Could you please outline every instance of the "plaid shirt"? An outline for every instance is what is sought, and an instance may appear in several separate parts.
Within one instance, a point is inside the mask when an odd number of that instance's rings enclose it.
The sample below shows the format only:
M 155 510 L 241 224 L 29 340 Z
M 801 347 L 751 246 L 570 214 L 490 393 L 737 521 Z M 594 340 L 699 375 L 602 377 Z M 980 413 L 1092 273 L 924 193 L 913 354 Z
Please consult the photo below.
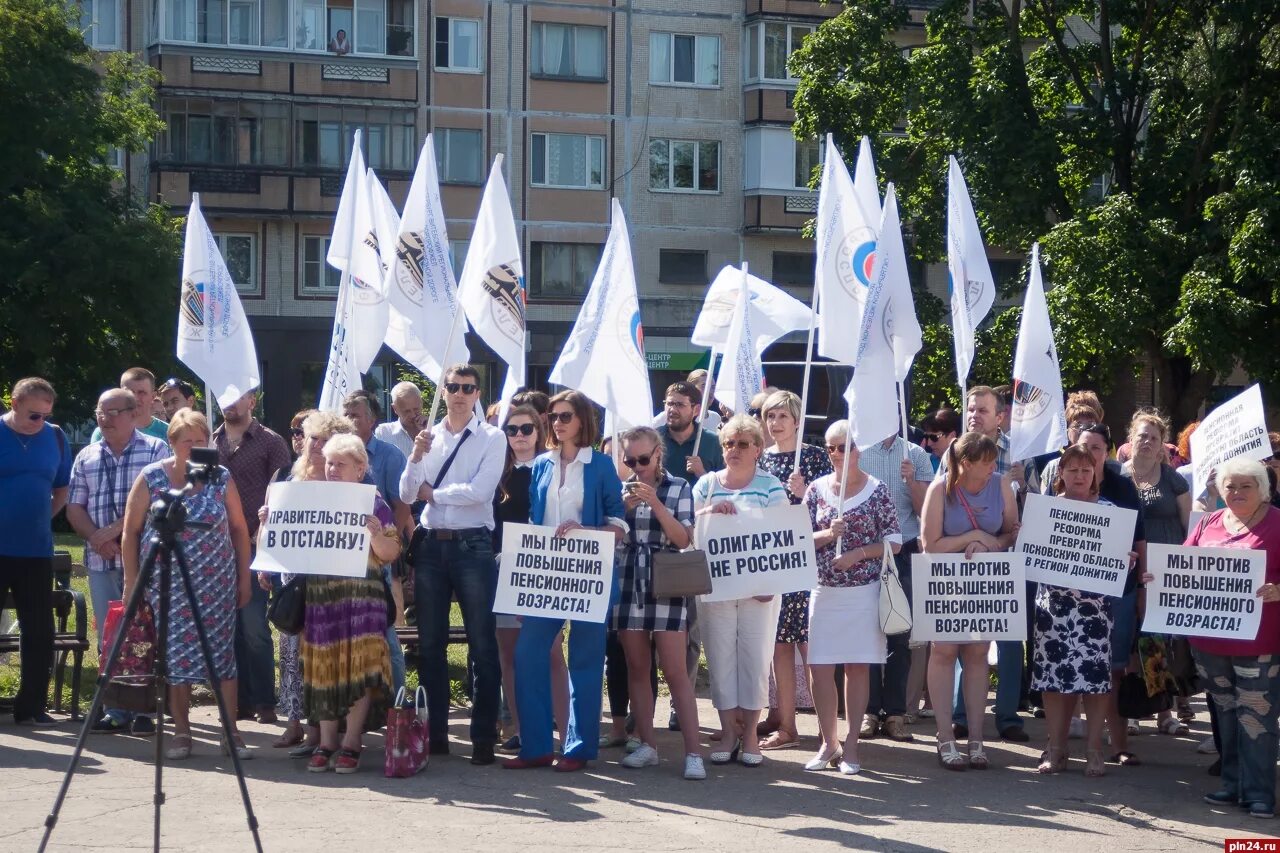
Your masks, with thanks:
M 914 479 L 919 482 L 929 483 L 935 476 L 927 451 L 915 444 L 906 442 L 897 435 L 886 449 L 881 441 L 860 452 L 859 468 L 885 485 L 896 511 L 900 528 L 904 541 L 918 538 L 920 531 L 920 520 L 912 504 L 910 490 L 901 475 L 901 465 L 905 448 L 914 469 Z
M 107 526 L 123 516 L 129 492 L 142 469 L 151 463 L 165 459 L 171 455 L 168 445 L 164 442 L 135 430 L 129 442 L 117 458 L 105 441 L 93 442 L 78 453 L 72 465 L 68 503 L 85 507 L 91 521 L 98 528 Z M 85 547 L 85 568 L 90 571 L 110 571 L 122 568 L 120 559 L 105 560 L 90 547 Z
M 244 433 L 238 446 L 233 450 L 226 434 L 225 424 L 218 427 L 213 436 L 221 465 L 230 471 L 241 501 L 244 517 L 251 540 L 255 539 L 259 525 L 258 512 L 265 502 L 267 489 L 274 475 L 282 468 L 292 463 L 289 447 L 281 436 L 254 419 Z
M 1010 445 L 1008 435 L 1002 431 L 999 431 L 996 440 L 997 454 L 995 475 L 1003 476 L 1011 471 L 1015 463 L 1010 459 Z M 940 460 L 939 466 L 935 474 L 936 479 L 945 479 L 947 468 L 947 457 L 944 453 Z M 1028 461 L 1018 461 L 1016 464 L 1024 468 L 1024 474 L 1029 469 L 1033 470 L 1034 466 Z
M 631 528 L 623 542 L 626 549 L 652 552 L 669 547 L 670 543 L 648 504 L 640 504 L 626 512 L 626 521 Z M 692 527 L 694 523 L 694 512 L 692 491 L 688 482 L 664 472 L 664 476 L 656 488 L 657 497 L 683 526 Z M 634 482 L 638 479 L 634 475 L 625 482 Z

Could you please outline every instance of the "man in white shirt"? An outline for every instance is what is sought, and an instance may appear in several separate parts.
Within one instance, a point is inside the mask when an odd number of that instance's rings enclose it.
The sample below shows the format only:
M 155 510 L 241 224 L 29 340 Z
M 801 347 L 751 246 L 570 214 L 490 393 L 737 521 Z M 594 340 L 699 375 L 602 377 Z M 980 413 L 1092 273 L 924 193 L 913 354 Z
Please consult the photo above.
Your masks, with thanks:
M 475 405 L 479 395 L 479 372 L 468 364 L 458 364 L 447 370 L 443 391 L 448 415 L 439 424 L 418 434 L 399 484 L 400 498 L 407 503 L 426 501 L 412 547 L 419 642 L 419 677 L 427 693 L 430 753 L 448 754 L 449 681 L 446 656 L 451 599 L 456 595 L 463 617 L 474 674 L 474 690 L 470 731 L 473 764 L 493 764 L 501 674 L 493 608 L 498 570 L 492 545 L 493 501 L 505 464 L 506 440 L 504 433 L 475 415 Z
M 398 419 L 377 426 L 374 432 L 375 437 L 396 447 L 407 458 L 412 454 L 414 439 L 426 425 L 426 417 L 423 411 L 423 398 L 420 389 L 412 383 L 407 381 L 396 384 L 391 391 L 391 408 Z

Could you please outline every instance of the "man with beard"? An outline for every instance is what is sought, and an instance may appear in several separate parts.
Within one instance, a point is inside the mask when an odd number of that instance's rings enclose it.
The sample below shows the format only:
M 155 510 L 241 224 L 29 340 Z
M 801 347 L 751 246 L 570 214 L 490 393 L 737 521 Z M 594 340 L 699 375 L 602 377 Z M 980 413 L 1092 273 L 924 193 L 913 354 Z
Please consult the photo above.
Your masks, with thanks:
M 656 428 L 664 442 L 664 466 L 671 475 L 685 479 L 692 485 L 704 474 L 725 467 L 716 433 L 700 428 L 698 424 L 703 396 L 701 392 L 692 382 L 675 382 L 667 388 L 664 400 L 666 423 Z M 701 439 L 696 438 L 701 430 Z M 696 456 L 693 450 L 697 444 Z

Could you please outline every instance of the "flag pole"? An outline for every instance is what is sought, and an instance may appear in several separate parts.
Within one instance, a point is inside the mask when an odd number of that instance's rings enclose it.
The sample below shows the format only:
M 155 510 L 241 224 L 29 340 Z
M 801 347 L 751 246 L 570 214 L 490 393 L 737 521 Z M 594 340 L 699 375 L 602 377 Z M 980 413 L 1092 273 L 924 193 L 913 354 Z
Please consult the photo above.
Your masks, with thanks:
M 209 443 L 209 447 L 217 447 L 213 437 L 214 427 L 213 398 L 208 383 L 205 383 L 204 387 L 205 395 L 205 399 L 206 417 L 210 436 Z
M 426 427 L 429 430 L 434 426 L 442 389 L 448 371 L 451 365 L 446 364 L 442 366 L 441 373 L 435 385 Z M 460 319 L 464 312 L 461 305 L 457 303 L 455 312 L 443 352 L 445 361 L 448 359 L 456 338 Z
M 709 406 L 715 390 L 715 372 L 717 349 L 714 345 L 710 350 L 706 392 L 703 396 L 703 401 L 699 416 L 695 421 L 695 440 L 692 455 L 697 457 L 703 430 L 702 424 L 705 420 Z
M 905 392 L 903 384 L 900 380 L 897 384 L 901 418 L 901 434 L 904 442 L 903 453 L 903 461 L 909 461 L 909 449 L 906 444 L 909 442 L 908 433 L 908 417 L 905 402 Z
M 793 465 L 793 472 L 799 470 L 801 453 L 807 417 L 807 402 L 812 363 L 812 356 L 819 299 L 819 290 L 815 283 L 813 293 L 806 348 L 802 384 L 800 415 L 795 453 Z
M 848 418 L 847 424 L 844 454 L 841 460 L 841 482 L 838 496 L 841 510 L 837 512 L 837 518 L 842 518 L 842 512 L 847 490 L 848 469 L 846 463 L 852 444 L 852 418 Z M 836 555 L 838 557 L 843 553 L 843 536 L 838 536 L 835 543 Z

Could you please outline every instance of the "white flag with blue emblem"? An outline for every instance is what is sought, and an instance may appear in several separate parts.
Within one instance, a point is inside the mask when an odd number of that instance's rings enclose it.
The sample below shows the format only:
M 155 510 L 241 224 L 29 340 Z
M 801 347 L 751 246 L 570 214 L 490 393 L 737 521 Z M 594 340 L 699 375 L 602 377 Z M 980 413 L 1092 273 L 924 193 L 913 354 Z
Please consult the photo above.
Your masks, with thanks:
M 614 429 L 649 425 L 653 419 L 652 399 L 628 228 L 621 206 L 615 197 L 612 202 L 611 229 L 597 269 L 574 326 L 555 365 L 548 376 L 549 382 L 578 390 L 607 410 Z
M 761 357 L 755 345 L 757 337 L 753 324 L 748 276 L 748 266 L 744 263 L 738 272 L 739 290 L 729 330 L 729 336 L 725 346 L 724 357 L 715 388 L 716 397 L 727 407 L 735 413 L 746 413 L 753 397 L 763 389 L 764 383 Z
M 947 245 L 950 299 L 956 367 L 963 400 L 967 386 L 967 380 L 975 355 L 975 332 L 991 308 L 995 298 L 994 280 L 967 187 L 956 158 L 950 155 L 948 177 Z
M 881 210 L 869 140 L 863 137 L 853 179 L 828 133 L 816 222 L 816 270 L 818 350 L 820 355 L 847 364 L 855 364 L 860 344 L 858 335 L 875 266 L 875 253 Z
M 1018 462 L 1043 454 L 1057 451 L 1067 443 L 1067 434 L 1061 372 L 1042 280 L 1038 243 L 1033 246 L 1028 284 L 1022 313 L 1013 369 L 1013 401 L 1010 414 L 1009 457 L 1011 462 Z
M 878 228 L 877 259 L 858 336 L 863 343 L 858 350 L 853 377 L 844 395 L 848 404 L 852 442 L 864 449 L 897 433 L 901 425 L 899 411 L 896 405 L 898 384 L 905 379 L 915 355 L 922 346 L 921 330 L 916 318 L 910 286 L 895 189 L 891 183 L 887 188 L 882 218 Z
M 350 393 L 361 388 L 360 374 L 363 370 L 357 363 L 354 328 L 356 324 L 355 305 L 350 271 L 357 197 L 364 189 L 365 168 L 360 147 L 361 131 L 355 130 L 352 152 L 338 206 L 326 261 L 342 273 L 335 310 L 335 317 L 325 374 L 317 408 L 323 411 L 341 412 L 343 399 Z M 376 339 L 380 347 L 382 338 L 381 332 Z
M 811 308 L 780 288 L 754 275 L 748 274 L 747 278 L 750 295 L 751 324 L 755 335 L 757 351 L 762 355 L 767 347 L 788 333 L 807 330 L 810 324 Z M 741 280 L 740 267 L 725 265 L 709 287 L 690 338 L 692 343 L 723 351 L 727 345 L 735 306 L 737 302 Z
M 205 384 L 220 406 L 226 408 L 246 393 L 260 385 L 259 367 L 253 338 L 235 286 L 200 209 L 198 193 L 193 195 L 186 225 L 178 324 L 176 354 Z
M 505 405 L 525 382 L 527 316 L 524 273 L 520 255 L 520 246 L 509 196 L 502 172 L 503 154 L 498 154 L 495 158 L 482 198 L 458 287 L 458 299 L 473 330 L 509 367 L 499 400 Z
M 465 343 L 465 321 L 459 315 L 455 274 L 450 259 L 445 219 L 442 206 L 433 138 L 429 133 L 422 149 L 400 222 L 394 264 L 387 285 L 391 314 L 385 343 L 434 381 L 448 366 L 469 361 L 470 356 Z M 453 329 L 456 317 L 459 328 Z

